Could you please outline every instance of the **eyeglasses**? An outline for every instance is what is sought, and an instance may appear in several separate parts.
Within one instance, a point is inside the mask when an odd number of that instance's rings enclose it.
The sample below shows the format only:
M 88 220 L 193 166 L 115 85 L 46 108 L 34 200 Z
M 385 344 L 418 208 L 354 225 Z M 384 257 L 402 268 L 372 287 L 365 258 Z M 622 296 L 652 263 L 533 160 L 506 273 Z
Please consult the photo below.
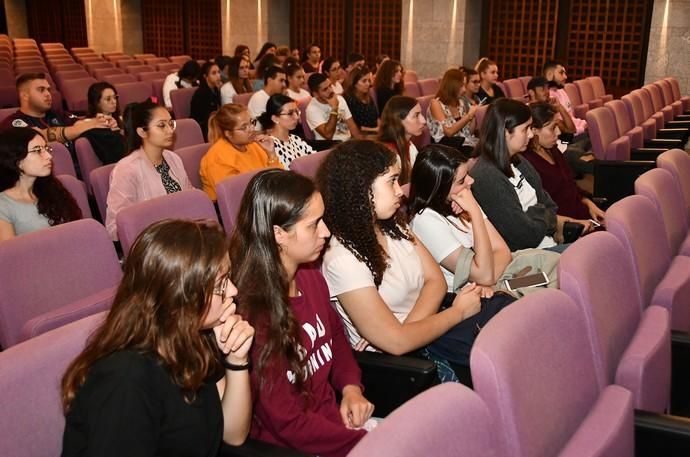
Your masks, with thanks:
M 52 146 L 48 145 L 43 145 L 45 146 L 37 146 L 27 151 L 30 153 L 40 154 L 45 151 L 49 154 L 52 154 L 53 150 Z
M 254 130 L 257 124 L 257 120 L 255 119 L 250 119 L 249 123 L 246 124 L 236 128 L 233 130 L 237 130 L 246 132 L 250 130 Z
M 226 291 L 231 281 L 231 277 L 229 272 L 223 278 L 221 281 L 220 285 L 214 288 L 213 290 L 213 294 L 218 296 L 222 298 L 224 301 L 227 297 L 226 296 Z
M 173 130 L 177 129 L 176 128 L 176 120 L 172 119 L 171 119 L 167 121 L 161 121 L 155 124 L 155 128 L 156 127 L 162 130 L 163 130 L 167 127 L 169 127 Z
M 300 116 L 301 114 L 301 113 L 300 109 L 294 109 L 283 113 L 280 113 L 277 115 L 282 116 L 290 116 L 288 117 L 295 116 Z

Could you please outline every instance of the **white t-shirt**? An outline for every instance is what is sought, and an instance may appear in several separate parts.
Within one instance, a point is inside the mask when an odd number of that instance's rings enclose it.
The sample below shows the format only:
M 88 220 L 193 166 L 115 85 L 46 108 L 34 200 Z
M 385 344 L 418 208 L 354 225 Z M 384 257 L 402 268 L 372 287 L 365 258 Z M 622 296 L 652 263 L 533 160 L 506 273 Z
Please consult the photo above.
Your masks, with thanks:
M 299 92 L 296 92 L 288 88 L 286 91 L 286 95 L 290 97 L 292 99 L 296 101 L 298 101 L 309 98 L 311 97 L 310 93 L 306 90 L 302 88 L 301 87 Z
M 387 242 L 388 262 L 388 267 L 384 273 L 378 292 L 381 297 L 398 321 L 403 322 L 413 307 L 424 284 L 424 274 L 421 261 L 411 241 L 404 240 L 394 240 L 388 236 L 384 236 Z M 337 295 L 351 291 L 368 287 L 375 287 L 374 278 L 366 264 L 360 261 L 333 236 L 324 255 L 322 266 L 322 271 L 329 287 L 331 298 L 343 320 L 350 344 L 354 346 L 361 338 L 350 318 L 337 299 Z
M 170 95 L 171 91 L 179 89 L 177 83 L 180 79 L 177 73 L 171 73 L 165 78 L 162 90 L 165 107 L 172 110 L 172 105 Z M 180 84 L 182 88 L 188 88 L 193 86 L 191 84 L 183 80 Z
M 250 99 L 248 103 L 248 110 L 252 118 L 258 120 L 259 116 L 263 114 L 266 110 L 266 104 L 270 97 L 265 90 L 261 89 L 253 94 Z M 257 130 L 264 130 L 263 126 L 257 121 Z
M 332 84 L 333 89 L 336 94 L 338 95 L 342 95 L 344 91 L 343 87 L 340 81 L 336 81 L 336 82 Z
M 233 102 L 234 97 L 237 93 L 234 87 L 231 82 L 227 82 L 222 85 L 220 90 L 221 98 L 221 104 L 224 105 Z
M 524 177 L 517 167 L 511 164 L 512 171 L 514 176 L 509 179 L 517 194 L 523 210 L 526 212 L 528 208 L 538 203 L 537 195 L 535 190 L 531 185 Z M 557 244 L 551 236 L 545 236 L 537 247 L 538 249 L 542 249 L 554 246 Z
M 441 262 L 460 247 L 472 249 L 474 245 L 472 225 L 453 215 L 444 217 L 432 209 L 426 208 L 419 214 L 415 215 L 410 224 L 412 229 L 416 236 L 429 251 L 434 259 L 440 266 L 447 284 L 449 293 L 453 291 L 454 272 L 443 267 Z M 482 212 L 484 219 L 488 217 Z
M 307 107 L 306 113 L 308 126 L 312 129 L 317 140 L 324 140 L 326 139 L 317 132 L 316 128 L 328 122 L 330 117 L 331 107 L 328 103 L 320 103 L 316 98 L 312 98 Z M 351 133 L 347 124 L 345 121 L 352 117 L 351 113 L 347 104 L 342 96 L 336 95 L 339 103 L 338 108 L 338 118 L 335 131 L 332 140 L 339 141 L 348 141 L 351 137 Z

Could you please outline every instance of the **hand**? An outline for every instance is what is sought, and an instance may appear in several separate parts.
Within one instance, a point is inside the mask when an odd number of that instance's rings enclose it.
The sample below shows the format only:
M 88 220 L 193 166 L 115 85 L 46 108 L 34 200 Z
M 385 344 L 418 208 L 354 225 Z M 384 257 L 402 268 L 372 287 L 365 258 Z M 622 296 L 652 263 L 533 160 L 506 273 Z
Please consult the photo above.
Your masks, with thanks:
M 369 345 L 369 343 L 366 339 L 362 338 L 355 344 L 353 348 L 355 351 L 360 352 L 364 351 Z
M 550 97 L 549 100 L 548 100 L 551 105 L 558 110 L 561 105 L 560 101 L 555 97 Z
M 269 152 L 269 157 L 275 155 L 274 142 L 270 136 L 262 134 L 259 134 L 254 137 L 254 141 L 258 143 L 268 154 Z
M 478 106 L 476 105 L 471 105 L 467 114 L 470 115 L 470 119 L 474 119 L 475 115 L 476 117 L 476 112 L 478 108 Z
M 343 390 L 343 395 L 340 407 L 340 412 L 341 418 L 347 429 L 354 429 L 362 427 L 366 421 L 370 418 L 374 410 L 374 405 L 367 400 L 362 394 L 360 387 L 355 385 L 347 385 Z
M 243 320 L 241 316 L 235 313 L 236 309 L 236 304 L 232 303 L 223 313 L 219 319 L 221 323 L 213 328 L 218 347 L 226 356 L 226 360 L 230 363 L 237 365 L 242 365 L 247 363 L 249 350 L 253 341 L 254 329 L 247 321 Z M 226 300 L 233 300 L 229 298 Z
M 590 199 L 586 204 L 588 207 L 591 218 L 599 222 L 604 226 L 605 218 L 605 212 L 598 207 Z
M 462 318 L 463 320 L 477 314 L 481 308 L 480 293 L 481 295 L 481 287 L 479 287 L 474 283 L 469 283 L 458 292 L 452 304 L 455 307 L 457 307 L 462 310 Z
M 332 97 L 327 100 L 330 107 L 334 110 L 338 110 L 339 106 L 339 101 L 338 96 L 334 94 Z
M 480 297 L 483 298 L 489 298 L 493 297 L 494 293 L 494 291 L 491 287 L 487 286 L 480 286 L 482 285 L 478 286 L 480 289 Z
M 480 212 L 480 207 L 469 188 L 466 188 L 454 194 L 450 195 L 451 203 L 451 207 L 456 214 L 458 214 L 465 210 L 467 212 L 472 216 Z M 457 207 L 461 211 L 455 211 Z
M 591 232 L 593 228 L 592 223 L 588 220 L 573 220 L 572 222 L 578 223 L 583 225 L 584 227 L 583 232 L 581 233 L 585 234 Z

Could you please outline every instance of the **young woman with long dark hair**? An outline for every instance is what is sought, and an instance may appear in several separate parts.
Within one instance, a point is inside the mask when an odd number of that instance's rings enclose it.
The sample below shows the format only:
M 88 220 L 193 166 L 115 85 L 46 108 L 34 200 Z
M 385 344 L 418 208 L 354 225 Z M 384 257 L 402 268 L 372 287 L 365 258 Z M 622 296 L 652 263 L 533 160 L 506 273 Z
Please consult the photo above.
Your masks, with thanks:
M 354 120 L 363 135 L 374 136 L 379 133 L 379 113 L 375 103 L 370 93 L 370 89 L 372 86 L 372 74 L 368 67 L 364 66 L 362 67 L 356 67 L 347 75 L 345 86 L 344 97 L 352 114 Z
M 234 96 L 238 94 L 251 93 L 253 90 L 251 82 L 249 78 L 250 63 L 247 57 L 242 56 L 240 57 L 234 57 L 230 58 L 227 65 L 228 81 L 222 85 L 220 90 L 221 96 L 221 104 L 224 105 L 233 102 Z
M 377 72 L 374 84 L 379 112 L 383 113 L 386 105 L 393 96 L 399 95 L 403 95 L 404 89 L 404 71 L 402 65 L 399 61 L 389 59 L 382 62 Z
M 88 139 L 95 153 L 104 165 L 117 162 L 126 154 L 126 142 L 123 135 L 124 124 L 121 115 L 117 91 L 114 86 L 107 82 L 98 82 L 91 85 L 87 92 L 88 112 L 87 117 L 94 118 L 100 114 L 107 116 L 111 116 L 117 122 L 117 129 L 92 129 L 84 133 L 82 136 Z
M 211 114 L 220 108 L 221 102 L 220 88 L 222 84 L 220 69 L 216 63 L 208 62 L 201 67 L 201 77 L 199 87 L 191 98 L 190 117 L 196 120 L 201 128 L 204 139 L 207 141 L 208 137 L 208 121 Z
M 287 96 L 281 94 L 271 95 L 266 105 L 266 111 L 260 116 L 259 121 L 265 129 L 270 130 L 274 145 L 275 151 L 282 165 L 287 169 L 292 161 L 300 157 L 313 153 L 314 149 L 301 138 L 289 132 L 298 129 L 300 117 L 300 110 L 294 100 Z
M 417 100 L 411 97 L 403 96 L 394 96 L 386 105 L 381 115 L 381 122 L 378 140 L 384 143 L 396 153 L 399 158 L 401 184 L 405 184 L 409 181 L 411 170 L 416 158 L 418 151 L 411 138 L 421 135 L 426 124 L 426 119 Z

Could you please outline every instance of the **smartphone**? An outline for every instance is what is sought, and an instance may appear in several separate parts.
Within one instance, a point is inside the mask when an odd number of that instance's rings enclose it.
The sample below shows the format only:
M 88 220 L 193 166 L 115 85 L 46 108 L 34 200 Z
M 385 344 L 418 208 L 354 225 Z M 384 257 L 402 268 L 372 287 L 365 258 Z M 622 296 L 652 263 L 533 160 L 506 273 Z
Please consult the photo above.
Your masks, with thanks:
M 479 101 L 479 104 L 480 106 L 485 104 L 487 100 L 487 97 L 485 97 Z
M 589 221 L 595 229 L 601 227 L 601 223 L 593 219 L 589 219 Z
M 506 288 L 510 291 L 514 291 L 517 289 L 547 285 L 550 282 L 547 276 L 544 272 L 540 272 L 535 274 L 527 275 L 521 277 L 510 279 L 505 280 Z

